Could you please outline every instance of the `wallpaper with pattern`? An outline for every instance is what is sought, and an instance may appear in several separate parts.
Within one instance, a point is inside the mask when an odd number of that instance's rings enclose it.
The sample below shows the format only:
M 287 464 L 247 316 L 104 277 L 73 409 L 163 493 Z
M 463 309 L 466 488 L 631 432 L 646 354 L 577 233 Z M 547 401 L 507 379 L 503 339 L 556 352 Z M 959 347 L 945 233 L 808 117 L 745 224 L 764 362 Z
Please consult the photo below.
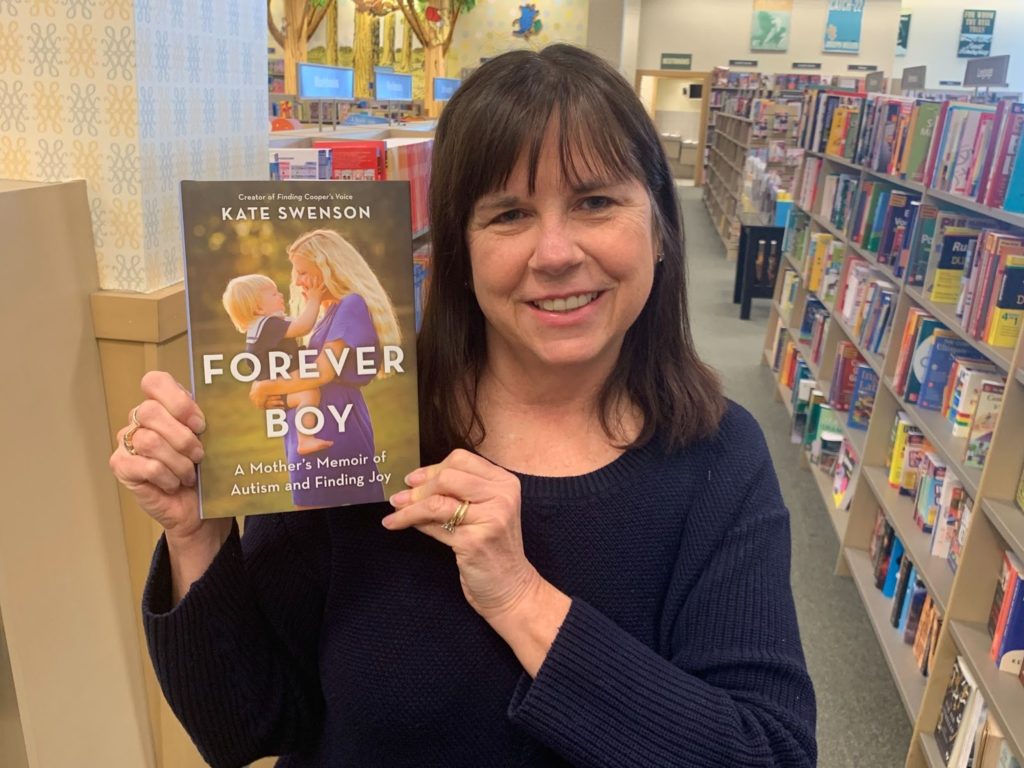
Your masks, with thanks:
M 83 178 L 87 180 L 100 279 L 103 288 L 150 292 L 182 279 L 177 181 L 183 178 L 263 178 L 266 174 L 266 92 L 265 3 L 253 0 L 0 0 L 0 177 L 44 181 Z

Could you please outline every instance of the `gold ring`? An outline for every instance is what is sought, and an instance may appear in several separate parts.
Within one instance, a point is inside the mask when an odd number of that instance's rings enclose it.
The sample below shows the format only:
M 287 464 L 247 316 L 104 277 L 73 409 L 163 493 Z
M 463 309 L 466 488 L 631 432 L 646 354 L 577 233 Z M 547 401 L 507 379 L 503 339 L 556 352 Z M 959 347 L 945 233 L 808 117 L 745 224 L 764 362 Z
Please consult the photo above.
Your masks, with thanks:
M 442 525 L 443 529 L 449 533 L 453 533 L 456 527 L 458 527 L 463 521 L 470 505 L 469 500 L 461 500 L 453 515 L 447 522 Z
M 122 438 L 122 443 L 127 453 L 133 456 L 137 455 L 137 451 L 134 447 L 132 439 L 134 435 L 141 426 L 137 414 L 139 406 L 137 406 L 130 412 L 130 424 L 129 428 L 124 434 Z

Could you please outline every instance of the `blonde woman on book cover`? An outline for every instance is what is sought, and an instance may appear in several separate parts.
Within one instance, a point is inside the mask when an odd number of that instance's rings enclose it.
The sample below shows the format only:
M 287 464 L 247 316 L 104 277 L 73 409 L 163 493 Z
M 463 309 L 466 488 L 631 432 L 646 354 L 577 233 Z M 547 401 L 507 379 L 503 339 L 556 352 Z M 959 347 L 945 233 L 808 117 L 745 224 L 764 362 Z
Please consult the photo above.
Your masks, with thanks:
M 120 448 L 111 459 L 115 472 L 167 531 L 157 547 L 142 607 L 150 652 L 166 697 L 206 759 L 214 766 L 241 766 L 262 755 L 279 755 L 281 766 L 717 766 L 815 766 L 815 698 L 803 656 L 789 581 L 789 519 L 761 430 L 747 412 L 724 397 L 717 376 L 696 356 L 687 313 L 685 254 L 674 183 L 655 128 L 627 82 L 600 58 L 567 45 L 537 51 L 515 51 L 491 59 L 465 80 L 442 114 L 436 133 L 430 197 L 434 271 L 418 348 L 423 461 L 386 505 L 250 517 L 241 538 L 231 520 L 197 520 L 192 462 L 202 460 L 202 413 L 165 373 L 143 379 L 142 458 Z
M 344 348 L 378 347 L 400 344 L 401 334 L 391 299 L 361 254 L 335 230 L 319 229 L 301 235 L 287 248 L 292 267 L 293 298 L 297 292 L 300 304 L 319 301 L 321 313 L 309 336 L 307 349 L 319 351 L 316 377 L 260 380 L 251 384 L 250 399 L 258 408 L 289 406 L 288 397 L 319 390 L 320 408 L 335 407 L 339 413 L 349 412 L 343 432 L 332 419 L 326 419 L 318 437 L 326 442 L 315 454 L 317 460 L 347 461 L 353 457 L 367 457 L 370 461 L 348 467 L 353 483 L 340 490 L 350 504 L 384 501 L 384 491 L 372 460 L 375 453 L 373 423 L 361 389 L 377 375 L 356 373 L 356 356 L 349 356 L 339 377 L 326 355 L 328 349 L 339 360 Z M 294 504 L 299 507 L 330 507 L 339 489 L 319 486 L 304 481 L 316 473 L 314 463 L 298 461 L 303 452 L 297 429 L 291 428 L 284 437 Z M 288 420 L 295 421 L 295 409 L 289 408 Z

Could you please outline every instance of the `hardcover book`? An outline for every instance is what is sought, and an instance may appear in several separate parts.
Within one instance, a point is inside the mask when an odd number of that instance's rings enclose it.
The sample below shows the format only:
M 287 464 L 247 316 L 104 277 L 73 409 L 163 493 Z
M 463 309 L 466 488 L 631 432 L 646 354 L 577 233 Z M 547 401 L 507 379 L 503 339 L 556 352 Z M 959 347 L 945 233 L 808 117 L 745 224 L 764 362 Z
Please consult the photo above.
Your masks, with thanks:
M 979 469 L 983 467 L 991 444 L 996 422 L 1001 408 L 1005 386 L 1004 382 L 988 380 L 982 383 L 978 397 L 978 402 L 971 423 L 964 462 L 965 466 Z
M 182 182 L 186 298 L 193 393 L 208 422 L 203 438 L 206 456 L 199 469 L 200 512 L 204 519 L 379 502 L 402 488 L 405 475 L 419 465 L 413 283 L 408 185 L 403 182 L 187 182 Z

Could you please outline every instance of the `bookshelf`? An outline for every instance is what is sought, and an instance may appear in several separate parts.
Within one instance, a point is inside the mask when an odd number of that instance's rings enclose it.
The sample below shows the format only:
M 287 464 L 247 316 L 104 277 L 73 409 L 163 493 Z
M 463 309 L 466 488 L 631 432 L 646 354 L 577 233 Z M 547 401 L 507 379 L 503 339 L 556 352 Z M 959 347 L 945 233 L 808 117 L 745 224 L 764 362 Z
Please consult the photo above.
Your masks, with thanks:
M 1024 558 L 1024 512 L 1012 501 L 1024 462 L 1024 333 L 1013 348 L 994 347 L 973 337 L 958 319 L 951 304 L 939 304 L 930 299 L 936 264 L 929 263 L 924 287 L 911 287 L 874 253 L 853 240 L 856 217 L 848 215 L 844 226 L 837 226 L 820 208 L 819 202 L 826 175 L 852 175 L 859 191 L 867 181 L 890 190 L 916 192 L 925 206 L 983 217 L 1015 235 L 1024 236 L 1024 216 L 981 205 L 967 198 L 867 168 L 846 158 L 806 149 L 804 163 L 819 162 L 813 196 L 793 208 L 806 216 L 809 235 L 826 232 L 842 249 L 843 282 L 851 260 L 866 261 L 869 269 L 895 286 L 891 315 L 892 331 L 876 353 L 866 346 L 839 312 L 844 285 L 841 281 L 830 313 L 820 361 L 811 366 L 806 344 L 796 343 L 820 389 L 827 391 L 836 360 L 837 339 L 848 339 L 880 378 L 867 432 L 856 436 L 843 429 L 861 459 L 850 485 L 845 525 L 836 526 L 838 542 L 836 573 L 852 577 L 914 729 L 905 760 L 906 768 L 943 767 L 933 734 L 955 658 L 962 655 L 1015 755 L 1024 756 L 1024 688 L 1014 675 L 998 671 L 989 656 L 990 639 L 986 627 L 1004 549 Z M 964 466 L 966 439 L 953 437 L 948 420 L 940 413 L 904 401 L 894 383 L 904 324 L 915 307 L 925 310 L 997 367 L 1006 378 L 1006 390 L 983 469 Z M 932 538 L 915 524 L 913 501 L 890 486 L 885 466 L 893 421 L 898 411 L 904 411 L 975 501 L 955 572 L 944 557 L 931 556 Z M 912 651 L 888 622 L 892 602 L 874 587 L 869 549 L 876 511 L 880 508 L 894 530 L 943 619 L 932 667 L 927 678 L 918 671 Z M 806 303 L 815 293 L 806 288 L 806 266 L 796 254 L 785 251 L 765 338 L 763 360 L 771 366 L 775 359 L 775 343 L 784 334 L 797 341 Z M 790 269 L 797 273 L 796 297 L 788 315 L 783 314 L 782 286 Z M 918 216 L 908 239 L 912 250 L 924 235 Z M 790 389 L 780 387 L 780 393 L 791 415 Z M 827 514 L 836 513 L 831 499 L 823 497 Z M 816 467 L 810 467 L 819 488 L 824 484 Z

